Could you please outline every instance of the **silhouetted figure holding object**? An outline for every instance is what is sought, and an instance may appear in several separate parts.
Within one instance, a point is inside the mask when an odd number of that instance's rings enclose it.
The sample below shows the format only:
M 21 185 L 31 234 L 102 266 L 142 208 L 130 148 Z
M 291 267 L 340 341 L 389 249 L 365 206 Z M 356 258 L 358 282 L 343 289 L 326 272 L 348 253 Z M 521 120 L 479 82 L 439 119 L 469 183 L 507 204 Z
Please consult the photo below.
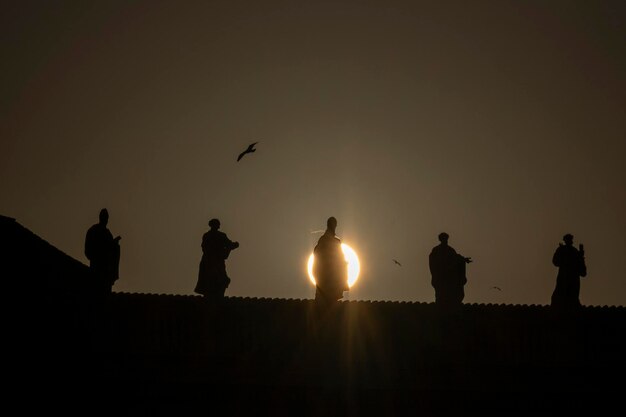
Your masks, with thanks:
M 464 286 L 467 282 L 466 273 L 466 264 L 472 262 L 471 258 L 460 255 L 451 247 L 448 244 L 449 235 L 445 232 L 439 234 L 438 238 L 441 243 L 433 248 L 429 256 L 429 266 L 432 277 L 431 283 L 435 290 L 436 304 L 444 306 L 453 306 L 462 304 L 464 296 Z
M 228 258 L 231 251 L 239 247 L 239 243 L 231 241 L 224 232 L 219 231 L 220 223 L 219 219 L 211 219 L 209 222 L 210 230 L 203 235 L 202 242 L 202 247 L 203 255 L 200 264 L 197 284 L 194 291 L 205 296 L 209 300 L 217 300 L 223 298 L 226 289 L 229 285 L 231 281 L 226 272 L 225 261 Z
M 114 237 L 107 227 L 109 216 L 107 209 L 103 208 L 100 212 L 99 217 L 99 223 L 95 224 L 88 229 L 85 241 L 85 255 L 89 260 L 92 273 L 102 291 L 110 293 L 113 285 L 119 276 L 120 247 L 119 243 L 121 236 Z
M 250 144 L 247 149 L 238 155 L 237 162 L 241 160 L 246 154 L 255 152 L 257 150 L 253 147 L 260 142 L 255 142 L 251 144 Z
M 343 252 L 341 248 L 341 240 L 335 236 L 337 221 L 333 216 L 327 219 L 327 228 L 325 232 L 318 241 L 314 249 L 314 256 L 313 273 L 316 283 L 316 289 L 315 300 L 327 303 L 331 303 L 337 301 L 343 297 L 343 292 L 348 290 L 348 272 L 347 263 Z
M 584 254 L 584 248 L 581 243 L 578 250 L 573 245 L 573 235 L 567 233 L 563 238 L 564 244 L 560 243 L 553 256 L 552 263 L 559 268 L 555 290 L 552 295 L 551 304 L 553 307 L 565 308 L 580 307 L 579 295 L 580 291 L 580 277 L 585 277 L 587 273 Z

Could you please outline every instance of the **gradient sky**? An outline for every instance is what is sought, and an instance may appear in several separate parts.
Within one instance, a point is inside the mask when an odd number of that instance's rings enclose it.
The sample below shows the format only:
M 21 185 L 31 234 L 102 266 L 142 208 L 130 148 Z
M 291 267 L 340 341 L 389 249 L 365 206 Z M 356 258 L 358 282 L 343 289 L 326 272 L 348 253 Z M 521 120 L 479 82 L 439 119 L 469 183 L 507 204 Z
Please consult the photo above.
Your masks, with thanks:
M 109 208 L 111 233 L 122 235 L 122 257 L 116 291 L 193 294 L 201 253 L 200 242 L 210 217 L 220 218 L 223 231 L 241 244 L 226 263 L 232 282 L 226 294 L 236 296 L 312 298 L 315 291 L 305 275 L 306 261 L 329 215 L 338 218 L 337 234 L 360 254 L 363 274 L 346 299 L 434 301 L 427 260 L 441 230 L 450 233 L 450 245 L 475 260 L 468 268 L 465 302 L 532 304 L 548 304 L 557 276 L 550 257 L 567 231 L 585 245 L 589 275 L 582 281 L 581 302 L 590 305 L 626 305 L 626 2 L 619 1 L 241 1 L 139 1 L 63 2 L 19 1 L 1 6 L 2 50 L 0 109 L 0 214 L 10 216 L 68 254 L 84 262 L 84 232 L 96 221 L 101 207 Z M 236 163 L 237 153 L 258 140 L 257 152 Z

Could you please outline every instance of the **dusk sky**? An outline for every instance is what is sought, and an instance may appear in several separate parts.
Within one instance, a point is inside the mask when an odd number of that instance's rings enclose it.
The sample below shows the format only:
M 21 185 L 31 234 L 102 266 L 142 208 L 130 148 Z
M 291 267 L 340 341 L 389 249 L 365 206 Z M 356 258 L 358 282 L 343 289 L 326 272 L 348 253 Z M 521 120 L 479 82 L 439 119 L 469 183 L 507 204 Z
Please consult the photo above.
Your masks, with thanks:
M 337 235 L 356 250 L 362 263 L 361 277 L 344 299 L 434 302 L 427 257 L 442 230 L 450 234 L 450 245 L 475 261 L 468 265 L 465 303 L 549 304 L 558 272 L 550 260 L 564 233 L 573 233 L 575 244 L 585 243 L 588 276 L 581 281 L 581 302 L 586 305 L 626 305 L 626 1 L 223 1 L 15 1 L 1 6 L 0 214 L 11 217 L 69 255 L 88 264 L 83 252 L 85 233 L 97 221 L 100 208 L 109 208 L 111 233 L 122 236 L 120 278 L 113 291 L 193 294 L 201 253 L 200 243 L 210 218 L 220 218 L 223 232 L 242 245 L 227 260 L 231 296 L 314 298 L 314 289 L 306 275 L 306 261 L 330 215 L 338 219 Z M 256 140 L 257 151 L 236 162 L 237 155 Z

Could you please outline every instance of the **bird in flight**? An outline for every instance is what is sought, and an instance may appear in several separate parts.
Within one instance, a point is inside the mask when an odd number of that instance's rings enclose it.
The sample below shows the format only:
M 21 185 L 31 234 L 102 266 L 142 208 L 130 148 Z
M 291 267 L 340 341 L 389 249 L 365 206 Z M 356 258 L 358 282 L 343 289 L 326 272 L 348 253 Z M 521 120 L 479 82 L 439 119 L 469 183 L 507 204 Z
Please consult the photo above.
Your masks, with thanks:
M 253 147 L 260 142 L 255 142 L 251 144 L 250 144 L 247 149 L 238 155 L 237 161 L 241 160 L 245 154 L 254 152 L 257 150 Z
M 490 288 L 495 289 L 499 291 L 501 291 L 501 288 L 497 287 L 498 286 L 493 286 Z
M 392 259 L 394 263 L 398 265 L 398 266 L 402 266 L 400 262 L 395 259 Z

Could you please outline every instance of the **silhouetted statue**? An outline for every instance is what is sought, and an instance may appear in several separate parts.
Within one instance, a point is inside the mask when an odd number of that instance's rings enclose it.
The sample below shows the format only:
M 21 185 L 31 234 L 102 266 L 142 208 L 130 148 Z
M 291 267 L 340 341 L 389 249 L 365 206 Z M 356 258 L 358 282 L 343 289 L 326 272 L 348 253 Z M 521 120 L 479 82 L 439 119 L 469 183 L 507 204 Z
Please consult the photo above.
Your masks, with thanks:
M 327 228 L 324 234 L 320 237 L 314 249 L 314 256 L 313 273 L 316 283 L 316 292 L 315 297 L 316 301 L 331 302 L 335 302 L 343 297 L 343 292 L 348 290 L 348 273 L 347 262 L 341 247 L 341 240 L 335 236 L 337 221 L 334 217 L 330 217 L 327 221 Z
M 565 244 L 560 243 L 553 256 L 552 263 L 559 268 L 555 290 L 552 295 L 551 305 L 557 307 L 568 308 L 580 306 L 579 294 L 580 290 L 580 277 L 585 277 L 587 273 L 584 254 L 584 248 L 581 243 L 578 250 L 573 245 L 573 235 L 567 234 L 562 237 Z
M 194 291 L 205 296 L 209 300 L 222 299 L 226 290 L 231 281 L 226 272 L 225 261 L 228 258 L 231 251 L 239 247 L 239 243 L 231 241 L 224 232 L 219 231 L 220 223 L 219 219 L 211 219 L 209 222 L 210 230 L 203 235 L 202 244 L 203 255 L 200 264 L 197 284 Z
M 448 244 L 449 235 L 445 232 L 438 235 L 440 244 L 434 247 L 429 256 L 429 266 L 432 277 L 431 283 L 435 290 L 436 304 L 444 306 L 452 306 L 461 304 L 464 297 L 464 286 L 467 282 L 466 273 L 466 263 L 472 262 L 471 258 L 460 255 L 451 247 Z
M 85 241 L 85 254 L 90 262 L 90 268 L 99 288 L 100 286 L 104 292 L 111 292 L 113 284 L 119 277 L 120 245 L 119 244 L 120 236 L 114 237 L 107 227 L 109 216 L 107 209 L 103 208 L 99 214 L 99 223 L 95 224 L 88 229 Z

